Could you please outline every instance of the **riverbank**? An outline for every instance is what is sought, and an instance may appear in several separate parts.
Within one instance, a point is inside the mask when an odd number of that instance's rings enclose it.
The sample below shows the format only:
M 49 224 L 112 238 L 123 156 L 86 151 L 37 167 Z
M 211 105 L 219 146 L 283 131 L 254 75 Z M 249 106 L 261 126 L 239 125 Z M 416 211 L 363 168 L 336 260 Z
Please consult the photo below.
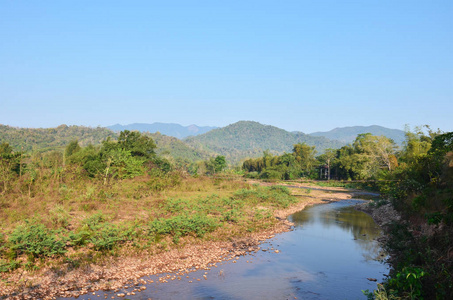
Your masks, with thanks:
M 443 224 L 430 223 L 427 219 L 419 216 L 407 214 L 402 215 L 394 209 L 392 203 L 378 205 L 371 203 L 356 204 L 356 209 L 368 213 L 383 230 L 385 234 L 378 240 L 390 255 L 387 262 L 391 267 L 390 274 L 378 291 L 374 291 L 377 300 L 378 295 L 390 295 L 404 299 L 450 299 L 453 295 L 453 284 L 451 279 L 453 260 L 453 250 L 451 243 L 453 237 L 451 229 Z
M 166 236 L 164 243 L 156 244 L 146 250 L 138 250 L 132 245 L 126 245 L 114 256 L 107 256 L 94 263 L 70 270 L 63 271 L 52 266 L 44 267 L 38 271 L 25 271 L 12 273 L 7 276 L 3 274 L 0 289 L 2 297 L 6 299 L 51 299 L 57 297 L 76 297 L 102 290 L 112 290 L 117 292 L 118 297 L 124 296 L 119 290 L 125 286 L 136 286 L 130 293 L 138 293 L 146 288 L 147 281 L 141 277 L 149 275 L 173 273 L 173 276 L 163 275 L 159 277 L 159 281 L 177 280 L 185 274 L 198 270 L 216 268 L 219 262 L 230 260 L 249 252 L 258 251 L 261 242 L 272 237 L 277 234 L 291 229 L 292 224 L 286 220 L 286 216 L 315 204 L 352 198 L 355 194 L 346 190 L 339 192 L 327 189 L 308 192 L 298 188 L 292 188 L 290 193 L 299 200 L 285 208 L 272 210 L 272 214 L 276 221 L 271 226 L 257 230 L 257 232 L 237 234 L 230 232 L 228 237 L 221 240 L 204 240 L 191 236 L 182 237 L 177 244 L 172 243 L 171 238 Z M 258 209 L 262 211 L 271 210 L 265 206 L 259 206 Z

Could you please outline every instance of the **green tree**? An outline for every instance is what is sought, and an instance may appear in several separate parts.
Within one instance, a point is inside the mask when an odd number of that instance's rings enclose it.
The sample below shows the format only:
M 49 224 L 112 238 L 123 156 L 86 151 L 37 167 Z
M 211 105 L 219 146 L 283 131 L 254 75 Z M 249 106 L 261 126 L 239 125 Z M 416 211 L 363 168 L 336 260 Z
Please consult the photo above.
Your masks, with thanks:
M 78 140 L 73 140 L 66 146 L 65 153 L 66 158 L 71 156 L 73 154 L 79 151 L 81 148 L 78 142 Z
M 316 151 L 314 146 L 310 146 L 304 143 L 300 144 L 295 144 L 293 148 L 293 154 L 295 157 L 295 159 L 299 165 L 302 172 L 308 175 L 312 174 L 311 173 L 314 169 L 316 165 L 316 159 L 315 157 Z
M 131 151 L 122 149 L 117 149 L 115 150 L 111 150 L 103 155 L 103 161 L 106 166 L 104 173 L 104 178 L 106 179 L 110 177 L 123 179 L 126 178 L 132 178 L 139 175 L 142 175 L 144 172 L 143 164 L 146 158 L 140 157 L 132 157 Z
M 215 162 L 214 167 L 215 172 L 217 173 L 223 171 L 227 166 L 227 165 L 226 161 L 225 156 L 217 156 L 214 161 Z
M 124 150 L 130 151 L 132 156 L 138 156 L 143 157 L 147 159 L 152 159 L 155 155 L 154 149 L 155 151 L 156 146 L 152 138 L 144 135 L 137 131 L 131 131 L 125 130 L 120 133 L 118 140 L 118 147 Z
M 13 179 L 18 171 L 19 167 L 19 154 L 14 154 L 11 146 L 6 142 L 0 143 L 0 194 L 7 192 L 10 186 Z
M 324 153 L 317 157 L 319 161 L 327 166 L 327 179 L 330 180 L 331 176 L 331 167 L 334 162 L 335 159 L 337 154 L 337 150 L 329 148 L 330 149 L 326 149 Z

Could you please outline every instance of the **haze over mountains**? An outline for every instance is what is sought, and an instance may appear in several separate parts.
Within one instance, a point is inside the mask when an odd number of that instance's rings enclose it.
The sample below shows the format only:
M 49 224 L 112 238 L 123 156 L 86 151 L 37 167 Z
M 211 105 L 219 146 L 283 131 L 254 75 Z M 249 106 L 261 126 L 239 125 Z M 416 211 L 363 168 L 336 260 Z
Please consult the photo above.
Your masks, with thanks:
M 337 128 L 324 132 L 317 132 L 306 134 L 300 131 L 293 131 L 292 134 L 303 136 L 324 137 L 331 140 L 336 140 L 346 144 L 354 141 L 358 134 L 365 133 L 370 133 L 378 136 L 382 135 L 392 139 L 398 144 L 401 144 L 405 138 L 404 130 L 386 128 L 386 127 L 375 125 L 370 126 L 354 126 Z M 151 124 L 143 123 L 136 123 L 125 125 L 116 124 L 106 127 L 116 132 L 119 132 L 123 130 L 137 130 L 141 132 L 147 132 L 154 133 L 158 132 L 164 135 L 175 137 L 179 139 L 183 139 L 192 136 L 204 134 L 214 129 L 219 129 L 219 127 L 213 126 L 202 126 L 194 125 L 184 126 L 174 123 L 164 123 L 156 122 Z M 246 124 L 242 122 L 250 122 L 247 124 L 251 125 L 259 122 L 247 121 L 240 121 L 225 127 L 240 123 L 244 125 Z M 286 132 L 282 135 L 285 137 L 288 132 L 282 129 L 281 129 L 280 133 Z
M 374 135 L 384 135 L 392 139 L 399 144 L 404 140 L 404 131 L 386 128 L 379 126 L 360 126 L 339 128 L 326 132 L 318 132 L 311 134 L 307 134 L 300 132 L 290 132 L 274 126 L 265 125 L 252 121 L 240 121 L 233 124 L 220 128 L 206 126 L 200 127 L 195 125 L 187 126 L 176 124 L 157 123 L 149 124 L 138 123 L 127 125 L 114 125 L 107 128 L 93 128 L 81 126 L 71 126 L 61 125 L 56 128 L 19 128 L 0 125 L 0 143 L 7 142 L 17 151 L 29 151 L 33 150 L 44 151 L 48 149 L 63 149 L 71 140 L 78 140 L 82 147 L 90 143 L 94 145 L 99 144 L 108 137 L 116 138 L 120 130 L 137 130 L 151 136 L 156 143 L 157 147 L 156 152 L 161 155 L 178 160 L 190 162 L 207 159 L 217 155 L 224 155 L 229 163 L 236 164 L 244 159 L 261 156 L 264 151 L 268 150 L 273 154 L 291 153 L 294 144 L 303 143 L 316 147 L 318 155 L 328 148 L 337 149 L 353 141 L 358 134 L 368 132 Z
M 396 129 L 391 129 L 376 125 L 370 126 L 354 126 L 350 127 L 336 128 L 326 132 L 316 132 L 309 134 L 312 136 L 321 136 L 325 137 L 329 139 L 334 139 L 346 143 L 351 143 L 354 141 L 358 134 L 366 133 L 370 133 L 373 135 L 380 136 L 382 135 L 393 140 L 396 143 L 400 145 L 405 139 L 405 135 L 404 131 Z

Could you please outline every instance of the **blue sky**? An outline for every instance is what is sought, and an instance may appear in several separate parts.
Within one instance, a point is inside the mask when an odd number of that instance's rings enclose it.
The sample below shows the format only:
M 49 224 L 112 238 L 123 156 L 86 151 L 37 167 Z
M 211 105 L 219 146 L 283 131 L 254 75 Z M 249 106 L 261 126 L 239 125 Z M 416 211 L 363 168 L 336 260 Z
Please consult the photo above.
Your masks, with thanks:
M 453 1 L 138 1 L 0 1 L 0 124 L 24 127 L 53 127 L 63 124 L 71 125 L 104 126 L 115 124 L 166 122 L 170 123 L 224 126 L 240 120 L 252 120 L 286 129 L 305 132 L 324 131 L 338 127 L 374 124 L 403 130 L 405 123 L 414 126 L 427 124 L 445 131 L 453 131 Z

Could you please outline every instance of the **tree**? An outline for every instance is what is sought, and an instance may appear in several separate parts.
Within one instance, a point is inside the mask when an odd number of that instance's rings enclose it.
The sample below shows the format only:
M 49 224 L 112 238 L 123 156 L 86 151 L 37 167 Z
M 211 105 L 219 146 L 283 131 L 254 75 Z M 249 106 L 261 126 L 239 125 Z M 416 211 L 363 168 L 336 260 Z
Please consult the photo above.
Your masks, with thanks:
M 6 142 L 0 143 L 0 195 L 6 192 L 11 184 L 11 182 L 16 175 L 14 171 L 17 171 L 19 163 L 19 154 L 14 154 L 12 147 Z
M 156 148 L 156 144 L 154 143 L 153 139 L 147 136 L 143 135 L 137 131 L 131 131 L 125 130 L 120 133 L 118 140 L 118 145 L 121 149 L 125 150 L 130 151 L 132 156 L 139 156 L 148 159 L 154 158 L 155 154 L 154 149 Z
M 65 150 L 65 157 L 67 158 L 71 156 L 73 154 L 79 151 L 81 148 L 78 143 L 78 140 L 72 140 L 67 146 Z
M 144 174 L 143 164 L 146 158 L 142 157 L 133 157 L 131 151 L 127 150 L 119 149 L 110 151 L 104 155 L 104 162 L 106 166 L 104 174 L 104 178 L 106 179 L 109 177 L 124 179 L 125 178 L 132 178 L 136 176 Z
M 214 161 L 215 162 L 214 169 L 216 173 L 219 172 L 223 171 L 227 166 L 227 165 L 226 161 L 225 156 L 217 156 Z
M 318 157 L 318 160 L 325 164 L 327 167 L 327 179 L 330 180 L 331 172 L 331 166 L 333 163 L 334 159 L 335 159 L 337 154 L 337 150 L 329 148 L 330 149 L 326 149 L 324 153 Z
M 308 146 L 307 144 L 303 143 L 302 144 L 298 143 L 300 144 L 295 144 L 293 148 L 293 154 L 301 169 L 301 171 L 309 175 L 313 170 L 316 164 L 316 160 L 315 157 L 316 151 L 314 146 Z
M 226 167 L 227 166 L 225 157 L 223 156 L 218 156 L 214 158 L 212 157 L 207 161 L 204 164 L 206 169 L 206 173 L 210 174 L 214 174 L 223 171 Z
M 4 142 L 0 144 L 0 155 L 1 157 L 5 156 L 10 155 L 13 153 L 13 150 L 11 146 L 6 142 Z

